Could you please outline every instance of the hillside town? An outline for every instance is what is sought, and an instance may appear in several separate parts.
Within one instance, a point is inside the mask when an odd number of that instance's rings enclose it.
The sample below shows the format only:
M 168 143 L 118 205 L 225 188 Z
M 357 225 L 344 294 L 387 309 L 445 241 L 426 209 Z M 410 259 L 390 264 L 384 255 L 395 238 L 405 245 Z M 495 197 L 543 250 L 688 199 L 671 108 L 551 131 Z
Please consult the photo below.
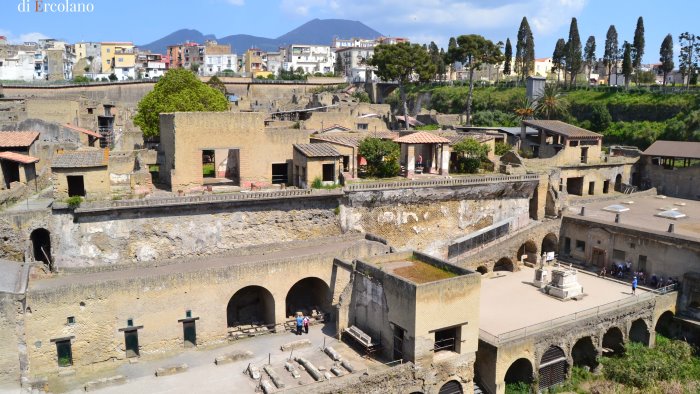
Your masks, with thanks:
M 233 48 L 230 38 L 155 42 L 141 46 L 125 41 L 82 41 L 42 38 L 32 43 L 0 38 L 0 393 L 145 392 L 524 394 L 546 392 L 700 392 L 700 186 L 700 97 L 697 83 L 700 36 L 668 34 L 662 43 L 645 42 L 644 17 L 638 17 L 633 40 L 619 40 L 614 24 L 596 50 L 595 35 L 582 44 L 576 16 L 570 19 L 568 40 L 558 40 L 551 57 L 536 57 L 533 31 L 526 15 L 512 30 L 518 37 L 495 42 L 479 34 L 454 34 L 443 46 L 398 36 L 352 36 L 337 19 L 330 42 L 269 40 L 263 47 Z

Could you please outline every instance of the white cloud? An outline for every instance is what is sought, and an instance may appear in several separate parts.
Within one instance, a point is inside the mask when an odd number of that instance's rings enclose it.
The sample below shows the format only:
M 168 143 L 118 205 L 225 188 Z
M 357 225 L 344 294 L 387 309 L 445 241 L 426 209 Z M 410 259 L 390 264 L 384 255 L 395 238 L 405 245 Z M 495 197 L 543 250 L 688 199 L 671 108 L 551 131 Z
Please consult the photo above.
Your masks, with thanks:
M 21 44 L 25 42 L 35 42 L 41 39 L 45 39 L 50 37 L 40 32 L 33 32 L 16 35 L 9 31 L 0 29 L 0 36 L 5 36 L 8 42 L 12 44 Z
M 284 10 L 303 17 L 339 18 L 357 20 L 361 21 L 386 35 L 405 36 L 419 42 L 429 38 L 441 39 L 440 45 L 447 45 L 446 38 L 462 34 L 482 34 L 493 40 L 503 40 L 508 36 L 514 37 L 523 16 L 527 16 L 535 36 L 550 36 L 569 24 L 570 18 L 579 15 L 587 3 L 587 0 L 401 0 L 357 0 L 341 3 L 337 0 L 282 0 L 281 6 Z
M 226 0 L 226 2 L 232 5 L 237 6 L 244 6 L 245 4 L 245 0 Z

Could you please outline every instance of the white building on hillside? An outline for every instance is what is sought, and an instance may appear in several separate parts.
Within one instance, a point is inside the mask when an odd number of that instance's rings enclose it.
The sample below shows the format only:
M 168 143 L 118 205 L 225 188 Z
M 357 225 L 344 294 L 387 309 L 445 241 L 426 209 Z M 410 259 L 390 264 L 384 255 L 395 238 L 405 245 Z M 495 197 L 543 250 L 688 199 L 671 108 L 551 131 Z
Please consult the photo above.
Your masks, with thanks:
M 369 78 L 372 82 L 376 77 L 370 67 L 365 62 L 372 57 L 374 53 L 373 48 L 359 48 L 353 47 L 351 48 L 337 49 L 335 55 L 341 59 L 344 71 L 344 75 L 349 82 L 365 82 L 367 79 L 368 68 L 370 73 Z
M 306 73 L 317 73 L 315 72 L 326 73 L 333 72 L 335 59 L 334 53 L 331 50 L 330 46 L 312 45 L 296 45 L 289 45 L 287 56 L 287 70 L 296 70 L 300 68 Z

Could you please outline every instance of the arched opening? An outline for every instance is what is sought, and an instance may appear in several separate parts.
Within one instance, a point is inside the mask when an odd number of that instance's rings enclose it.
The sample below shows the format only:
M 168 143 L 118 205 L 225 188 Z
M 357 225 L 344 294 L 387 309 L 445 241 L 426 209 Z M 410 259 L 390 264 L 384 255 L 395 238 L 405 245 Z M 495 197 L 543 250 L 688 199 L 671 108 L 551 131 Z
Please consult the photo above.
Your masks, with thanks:
M 461 384 L 455 380 L 451 380 L 451 381 L 446 382 L 439 390 L 438 394 L 462 394 L 463 390 Z
M 500 271 L 508 271 L 513 272 L 514 270 L 514 265 L 511 259 L 507 258 L 508 257 L 504 257 L 500 259 L 499 259 L 494 266 L 493 272 Z
M 537 264 L 537 259 L 538 253 L 536 245 L 533 241 L 528 241 L 521 245 L 521 246 L 518 250 L 517 258 L 519 261 L 524 258 L 521 256 L 525 255 L 524 262 L 528 262 L 532 264 Z
M 641 343 L 648 347 L 649 344 L 650 334 L 646 324 L 643 319 L 637 319 L 632 323 L 629 334 L 629 341 L 634 342 Z
M 274 309 L 274 299 L 271 293 L 265 288 L 258 286 L 247 286 L 237 291 L 231 298 L 227 307 L 227 327 L 233 327 L 245 324 L 266 325 L 275 324 Z
M 483 275 L 484 275 L 488 273 L 488 268 L 485 266 L 479 266 L 476 271 Z
M 33 231 L 30 236 L 30 239 L 32 243 L 33 256 L 35 261 L 41 261 L 45 263 L 50 269 L 52 264 L 51 251 L 51 247 L 50 232 L 43 228 L 38 228 Z
M 622 176 L 623 175 L 619 174 L 615 177 L 615 182 L 614 189 L 615 191 L 620 192 L 622 191 Z
M 598 366 L 596 349 L 592 341 L 591 337 L 583 337 L 578 340 L 573 347 L 572 350 L 573 365 L 579 367 L 587 366 L 592 370 Z
M 675 334 L 675 327 L 674 314 L 670 311 L 665 311 L 659 318 L 655 326 L 655 331 L 660 334 L 668 338 L 673 338 Z
M 563 350 L 556 346 L 550 346 L 541 359 L 539 371 L 539 388 L 544 389 L 564 382 L 566 378 L 568 366 L 565 354 Z
M 558 252 L 558 239 L 556 235 L 552 233 L 549 233 L 543 238 L 541 246 L 541 251 L 542 253 L 551 252 Z
M 324 313 L 329 312 L 331 303 L 329 286 L 321 279 L 313 277 L 309 277 L 298 281 L 288 292 L 286 298 L 286 314 L 289 318 L 299 312 L 303 313 L 306 316 L 312 316 L 314 310 L 318 313 Z
M 622 332 L 618 327 L 612 327 L 604 334 L 602 343 L 603 349 L 603 355 L 608 357 L 613 356 L 619 356 L 624 354 L 624 340 Z
M 523 389 L 530 386 L 534 382 L 534 377 L 532 364 L 528 359 L 520 358 L 511 364 L 506 373 L 504 381 L 506 385 L 514 389 L 519 388 Z

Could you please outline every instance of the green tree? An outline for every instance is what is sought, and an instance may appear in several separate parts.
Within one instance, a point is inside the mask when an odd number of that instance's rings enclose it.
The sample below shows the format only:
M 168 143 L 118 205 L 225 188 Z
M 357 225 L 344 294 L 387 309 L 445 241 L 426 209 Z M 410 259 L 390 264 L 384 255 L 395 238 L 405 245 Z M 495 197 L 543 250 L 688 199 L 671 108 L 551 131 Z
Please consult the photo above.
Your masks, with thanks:
M 540 116 L 544 117 L 548 120 L 562 116 L 567 113 L 568 103 L 562 96 L 557 85 L 550 83 L 551 84 L 546 84 L 542 95 L 538 100 L 535 106 L 535 113 Z
M 443 80 L 446 68 L 445 64 L 444 57 L 441 53 L 436 43 L 431 41 L 430 45 L 428 46 L 429 50 L 428 49 L 431 60 L 436 67 L 436 79 Z
M 660 50 L 660 59 L 661 64 L 660 68 L 663 73 L 663 85 L 665 86 L 667 82 L 667 77 L 668 73 L 672 71 L 675 65 L 674 66 L 673 38 L 671 34 L 668 34 L 664 39 L 661 45 Z
M 614 25 L 611 25 L 608 30 L 606 35 L 605 48 L 603 59 L 604 64 L 607 69 L 608 81 L 609 85 L 612 72 L 612 68 L 617 66 L 617 62 L 619 54 L 618 34 Z
M 580 72 L 583 63 L 582 46 L 579 34 L 576 18 L 572 18 L 570 27 L 568 40 L 566 44 L 566 53 L 565 57 L 566 69 L 570 76 L 570 86 L 573 86 L 576 80 L 576 76 Z
M 556 42 L 554 51 L 552 57 L 552 72 L 557 72 L 557 84 L 559 84 L 561 71 L 564 70 L 565 60 L 566 43 L 564 39 L 560 38 Z
M 594 131 L 601 132 L 605 130 L 609 127 L 612 122 L 612 116 L 604 103 L 594 102 L 591 106 L 591 129 Z
M 679 70 L 683 76 L 687 87 L 689 88 L 691 77 L 695 72 L 698 66 L 697 62 L 698 54 L 698 47 L 696 43 L 696 37 L 693 33 L 685 32 L 679 36 L 680 49 L 679 62 Z
M 512 48 L 512 46 L 509 38 L 508 37 L 505 44 L 504 55 L 504 65 L 503 74 L 506 75 L 510 75 L 512 71 L 512 63 L 511 65 L 513 55 Z
M 378 177 L 382 178 L 398 176 L 400 169 L 399 161 L 400 151 L 400 145 L 392 141 L 384 140 L 377 138 L 365 138 L 359 145 L 358 153 L 367 160 L 367 174 L 372 177 Z
M 457 47 L 452 49 L 452 53 L 448 51 L 448 57 L 453 61 L 458 61 L 464 64 L 464 66 L 469 72 L 469 88 L 466 107 L 466 122 L 467 126 L 471 126 L 471 110 L 473 95 L 473 86 L 474 72 L 479 69 L 483 64 L 495 64 L 499 63 L 503 60 L 503 56 L 499 47 L 491 41 L 479 35 L 462 35 L 457 38 Z
M 622 72 L 625 78 L 625 88 L 628 89 L 631 76 L 634 69 L 633 65 L 632 54 L 632 46 L 626 40 L 623 45 L 623 49 Z
M 118 78 L 115 73 L 111 73 L 108 78 L 109 78 L 109 80 L 113 82 L 118 80 Z
M 408 110 L 406 96 L 406 85 L 411 82 L 414 74 L 417 74 L 419 81 L 428 81 L 435 74 L 436 66 L 432 63 L 429 55 L 427 51 L 417 44 L 411 44 L 403 42 L 393 45 L 380 44 L 374 48 L 374 55 L 368 62 L 368 64 L 377 68 L 376 73 L 378 77 L 384 81 L 395 81 L 398 83 L 400 92 L 406 129 L 409 129 L 409 125 Z
M 334 67 L 335 76 L 338 77 L 344 76 L 344 68 L 341 54 L 337 53 L 336 54 L 336 59 Z
M 535 47 L 534 38 L 526 17 L 523 17 L 518 32 L 516 45 L 515 70 L 521 77 L 522 81 L 534 71 L 535 54 Z
M 588 83 L 590 83 L 591 75 L 594 66 L 596 61 L 596 44 L 594 36 L 589 36 L 585 45 L 584 50 L 584 61 L 586 65 L 588 73 L 587 75 Z
M 227 92 L 225 84 L 216 76 L 212 76 L 207 82 L 206 84 L 211 87 L 219 91 L 223 94 L 226 95 Z
M 183 112 L 224 111 L 228 110 L 228 103 L 226 97 L 219 91 L 201 82 L 191 71 L 183 69 L 171 69 L 155 85 L 153 91 L 149 92 L 138 104 L 137 112 L 133 123 L 140 127 L 145 137 L 159 136 L 159 117 L 160 113 L 177 112 Z
M 642 15 L 638 19 L 637 24 L 635 30 L 632 46 L 631 59 L 633 68 L 638 75 L 641 64 L 645 50 L 645 38 L 644 36 L 645 32 L 643 20 Z
M 474 126 L 485 127 L 495 127 L 499 126 L 504 127 L 513 127 L 518 126 L 519 123 L 517 118 L 511 114 L 498 110 L 485 110 L 483 111 L 476 111 L 473 116 L 472 123 Z
M 452 146 L 452 150 L 456 155 L 458 159 L 454 166 L 457 173 L 476 173 L 480 167 L 482 161 L 486 160 L 489 150 L 488 146 L 480 144 L 479 142 L 472 138 L 466 138 Z
M 509 144 L 505 142 L 496 142 L 495 145 L 495 151 L 494 153 L 499 156 L 501 156 L 510 151 L 513 147 Z

